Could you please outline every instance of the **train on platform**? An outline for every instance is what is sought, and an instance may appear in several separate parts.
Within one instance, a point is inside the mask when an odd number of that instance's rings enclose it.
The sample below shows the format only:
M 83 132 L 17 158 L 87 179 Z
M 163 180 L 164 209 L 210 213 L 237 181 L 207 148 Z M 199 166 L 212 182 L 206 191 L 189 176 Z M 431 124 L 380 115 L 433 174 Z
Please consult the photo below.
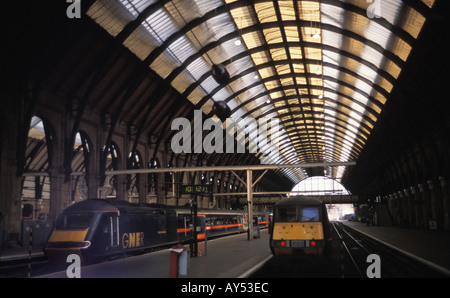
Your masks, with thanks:
M 321 201 L 317 199 L 303 196 L 297 196 L 281 200 L 274 205 L 273 216 L 273 222 L 270 229 L 270 248 L 274 256 L 287 256 L 312 255 L 325 256 L 326 249 L 330 246 L 329 240 L 330 225 L 325 204 Z
M 269 213 L 265 212 L 253 212 L 253 225 L 255 228 L 262 229 L 269 228 L 270 224 Z M 245 213 L 244 215 L 246 216 L 247 214 Z
M 44 252 L 48 260 L 54 264 L 66 264 L 67 256 L 71 254 L 79 255 L 83 264 L 90 264 L 129 253 L 179 243 L 185 243 L 191 240 L 193 228 L 193 217 L 191 213 L 191 208 L 156 205 L 152 204 L 134 204 L 115 199 L 89 199 L 74 204 L 65 209 L 59 216 L 44 248 Z M 197 209 L 197 237 L 199 241 L 209 238 L 248 231 L 247 212 L 236 210 Z M 258 229 L 267 228 L 269 223 L 267 214 L 255 212 L 253 222 Z

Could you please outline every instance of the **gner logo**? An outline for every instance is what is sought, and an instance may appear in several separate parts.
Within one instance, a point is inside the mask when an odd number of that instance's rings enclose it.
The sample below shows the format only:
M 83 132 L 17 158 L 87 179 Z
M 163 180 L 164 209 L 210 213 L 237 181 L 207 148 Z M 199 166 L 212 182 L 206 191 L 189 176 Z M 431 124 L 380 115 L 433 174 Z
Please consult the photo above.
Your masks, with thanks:
M 142 232 L 137 232 L 133 233 L 124 233 L 122 236 L 122 247 L 124 248 L 128 248 L 139 247 L 144 245 L 143 238 L 144 240 L 144 233 Z

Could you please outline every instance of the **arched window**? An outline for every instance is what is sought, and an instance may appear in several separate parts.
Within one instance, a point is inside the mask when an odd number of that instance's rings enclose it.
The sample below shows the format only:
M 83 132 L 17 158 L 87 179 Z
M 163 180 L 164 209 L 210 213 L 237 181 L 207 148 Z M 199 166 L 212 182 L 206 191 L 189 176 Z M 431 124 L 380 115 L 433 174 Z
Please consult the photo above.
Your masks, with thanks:
M 329 195 L 346 195 L 350 194 L 348 190 L 346 190 L 344 186 L 335 180 L 327 177 L 321 176 L 316 176 L 307 178 L 298 183 L 292 190 L 291 196 L 296 195 L 314 196 Z M 343 219 L 345 215 L 354 213 L 354 209 L 353 204 L 328 204 L 327 206 L 328 216 L 330 220 L 339 220 Z
M 349 193 L 342 184 L 333 179 L 323 176 L 316 176 L 314 177 L 310 177 L 303 180 L 298 183 L 292 190 L 293 191 L 292 195 L 296 194 L 303 195 L 345 195 L 349 194 Z
M 45 217 L 49 212 L 50 188 L 50 180 L 47 174 L 50 167 L 50 161 L 49 156 L 51 152 L 53 138 L 52 134 L 48 130 L 52 131 L 47 123 L 45 125 L 43 120 L 37 116 L 33 116 L 31 120 L 28 135 L 27 146 L 25 156 L 24 173 L 36 173 L 36 175 L 24 175 L 22 179 L 22 205 L 24 206 L 23 215 L 27 218 L 34 218 L 33 210 L 37 211 Z M 27 211 L 30 207 L 27 205 L 31 205 L 31 213 Z
M 131 202 L 138 202 L 139 194 L 139 183 L 138 174 L 133 174 L 129 175 L 126 175 L 127 191 L 128 196 L 128 200 Z M 141 155 L 139 151 L 134 151 L 136 152 L 130 152 L 128 156 L 127 167 L 127 169 L 140 169 L 142 166 L 142 159 Z
M 150 173 L 147 177 L 148 185 L 148 192 L 152 192 L 155 194 L 159 193 L 158 192 L 158 174 L 154 173 Z M 160 167 L 160 164 L 158 158 L 155 157 L 150 160 L 148 167 L 151 169 L 156 169 Z
M 73 152 L 74 152 L 72 160 L 72 171 L 76 173 L 87 173 L 89 167 L 91 144 L 87 134 L 82 131 L 78 131 L 76 135 L 74 145 Z M 87 175 L 75 175 L 72 179 L 72 186 L 73 184 L 72 193 L 72 201 L 77 201 L 85 199 L 88 197 L 88 186 Z

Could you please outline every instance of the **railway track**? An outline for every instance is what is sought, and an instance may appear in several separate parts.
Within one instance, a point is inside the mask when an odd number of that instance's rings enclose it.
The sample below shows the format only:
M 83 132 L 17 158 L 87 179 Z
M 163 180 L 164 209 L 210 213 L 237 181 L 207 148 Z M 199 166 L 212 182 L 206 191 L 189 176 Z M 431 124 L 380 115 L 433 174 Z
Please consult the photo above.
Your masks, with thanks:
M 31 262 L 26 258 L 4 261 L 0 261 L 0 278 L 23 278 L 32 277 L 38 274 L 49 273 L 51 269 L 47 260 L 43 255 L 39 257 L 33 257 Z
M 354 271 L 353 276 L 362 277 L 401 278 L 438 278 L 449 277 L 448 273 L 444 272 L 438 268 L 430 265 L 413 256 L 394 248 L 384 244 L 368 236 L 340 223 L 332 223 L 332 226 L 342 244 L 342 250 L 345 255 L 341 264 L 349 264 L 353 269 L 347 268 L 344 274 L 351 275 L 350 270 Z M 368 257 L 373 255 L 375 259 Z
M 249 277 L 254 278 L 296 278 L 300 277 L 325 278 L 366 278 L 370 277 L 391 278 L 436 278 L 449 277 L 448 272 L 442 272 L 432 266 L 425 264 L 416 258 L 373 239 L 353 229 L 338 222 L 332 222 L 330 225 L 332 241 L 324 260 L 308 257 L 288 257 L 284 258 L 276 257 L 272 258 L 257 271 Z
M 345 231 L 343 227 L 337 223 L 331 223 L 331 226 L 335 234 L 333 245 L 335 248 L 339 246 L 339 254 L 338 258 L 340 263 L 341 269 L 341 274 L 340 272 L 342 278 L 349 277 L 355 278 L 356 277 L 361 278 L 365 277 L 365 272 L 364 267 L 368 252 L 366 248 L 357 240 Z

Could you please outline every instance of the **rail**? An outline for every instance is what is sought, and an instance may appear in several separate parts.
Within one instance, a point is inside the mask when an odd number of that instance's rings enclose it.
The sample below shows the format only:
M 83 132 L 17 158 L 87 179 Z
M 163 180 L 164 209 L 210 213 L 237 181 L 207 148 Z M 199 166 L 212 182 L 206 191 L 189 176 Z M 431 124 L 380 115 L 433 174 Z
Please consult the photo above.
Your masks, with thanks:
M 352 254 L 351 248 L 357 246 L 365 251 L 364 247 L 353 237 L 349 234 L 337 223 L 331 223 L 331 224 L 338 237 L 341 246 L 344 250 L 351 264 L 356 271 L 358 276 L 362 278 L 366 276 L 362 273 L 364 272 L 361 268 L 361 260 L 354 255 L 354 251 Z M 344 258 L 342 255 L 341 260 L 342 271 L 344 272 L 344 268 L 345 264 Z M 351 240 L 350 244 L 346 238 Z M 342 273 L 343 278 L 345 273 Z
M 342 240 L 345 246 L 350 259 L 354 261 L 354 265 L 358 272 L 362 277 L 366 277 L 367 273 L 364 267 L 368 267 L 367 258 L 370 254 L 379 256 L 380 264 L 381 277 L 386 278 L 441 278 L 450 276 L 450 271 L 430 263 L 424 262 L 419 258 L 388 245 L 377 240 L 348 226 L 336 223 L 332 223 L 333 227 Z

